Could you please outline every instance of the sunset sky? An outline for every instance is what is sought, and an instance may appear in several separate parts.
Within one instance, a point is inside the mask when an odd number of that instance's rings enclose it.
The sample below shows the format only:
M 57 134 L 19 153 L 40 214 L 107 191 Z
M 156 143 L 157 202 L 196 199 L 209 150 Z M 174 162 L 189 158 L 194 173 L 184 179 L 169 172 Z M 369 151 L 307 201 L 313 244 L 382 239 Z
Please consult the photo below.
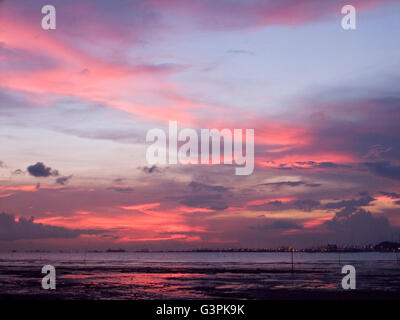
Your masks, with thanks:
M 0 213 L 0 250 L 23 249 L 81 250 L 114 248 L 137 249 L 187 249 L 196 248 L 306 246 L 336 244 L 363 244 L 400 239 L 400 2 L 387 0 L 257 0 L 241 1 L 237 0 L 59 1 L 0 0 Z M 167 129 L 169 121 L 178 121 L 179 128 L 249 128 L 255 130 L 255 170 L 250 176 L 235 176 L 234 165 L 180 165 L 150 166 L 146 160 L 146 132 L 153 128 Z M 341 7 L 351 3 L 357 10 L 357 29 L 345 31 L 341 26 Z M 50 3 L 56 8 L 57 30 L 43 30 L 41 7 Z

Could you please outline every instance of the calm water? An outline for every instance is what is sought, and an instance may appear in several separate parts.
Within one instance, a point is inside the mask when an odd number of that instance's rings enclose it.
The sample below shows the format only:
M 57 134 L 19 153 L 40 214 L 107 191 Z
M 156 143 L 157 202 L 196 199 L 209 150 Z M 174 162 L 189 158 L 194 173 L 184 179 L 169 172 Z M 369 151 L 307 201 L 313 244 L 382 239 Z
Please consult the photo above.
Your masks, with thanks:
M 342 276 L 341 269 L 344 264 L 352 264 L 357 270 L 357 290 L 400 292 L 400 263 L 396 260 L 400 257 L 393 253 L 305 253 L 294 253 L 293 273 L 290 253 L 211 253 L 0 253 L 0 295 L 10 295 L 37 298 L 94 299 L 198 299 L 231 298 L 252 299 L 273 298 L 276 294 L 289 291 L 303 292 L 319 290 L 323 292 L 332 291 L 342 292 L 341 283 Z M 41 289 L 41 267 L 46 264 L 50 264 L 56 267 L 57 275 L 57 289 L 50 292 Z

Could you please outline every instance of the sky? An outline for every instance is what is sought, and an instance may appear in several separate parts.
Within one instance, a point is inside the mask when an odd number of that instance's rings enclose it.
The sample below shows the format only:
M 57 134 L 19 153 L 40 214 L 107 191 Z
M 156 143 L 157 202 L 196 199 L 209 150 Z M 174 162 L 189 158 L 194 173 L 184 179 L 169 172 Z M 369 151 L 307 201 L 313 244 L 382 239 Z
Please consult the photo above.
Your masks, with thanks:
M 375 244 L 383 240 L 400 241 L 400 71 L 400 2 L 387 0 L 281 0 L 232 0 L 64 1 L 2 0 L 0 8 L 0 250 L 100 250 L 110 248 L 164 250 L 186 250 L 204 248 L 272 248 L 281 246 L 306 247 L 330 244 L 347 245 Z M 234 175 L 234 165 L 150 165 L 146 159 L 146 133 L 153 128 L 168 129 L 168 121 L 177 121 L 179 128 L 255 129 L 255 168 L 251 176 Z M 356 7 L 357 30 L 343 30 L 341 9 L 346 3 Z M 48 3 L 56 7 L 56 30 L 43 30 L 41 8 Z

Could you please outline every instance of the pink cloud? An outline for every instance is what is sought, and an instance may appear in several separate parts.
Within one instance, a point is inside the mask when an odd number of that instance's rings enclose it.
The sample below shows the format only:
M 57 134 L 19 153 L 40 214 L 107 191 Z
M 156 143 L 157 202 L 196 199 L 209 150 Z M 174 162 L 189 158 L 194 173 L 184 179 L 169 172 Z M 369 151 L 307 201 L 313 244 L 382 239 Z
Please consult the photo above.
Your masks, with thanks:
M 196 1 L 174 0 L 152 0 L 151 2 L 156 9 L 169 10 L 175 14 L 183 16 L 191 16 L 192 23 L 199 25 L 203 28 L 213 30 L 233 30 L 251 28 L 258 28 L 277 25 L 290 27 L 294 27 L 336 16 L 340 17 L 342 6 L 349 4 L 346 0 L 328 0 L 324 1 L 316 0 L 293 0 L 267 1 L 263 0 L 246 2 L 244 1 Z M 354 0 L 351 4 L 359 10 L 366 10 L 392 2 L 394 0 Z

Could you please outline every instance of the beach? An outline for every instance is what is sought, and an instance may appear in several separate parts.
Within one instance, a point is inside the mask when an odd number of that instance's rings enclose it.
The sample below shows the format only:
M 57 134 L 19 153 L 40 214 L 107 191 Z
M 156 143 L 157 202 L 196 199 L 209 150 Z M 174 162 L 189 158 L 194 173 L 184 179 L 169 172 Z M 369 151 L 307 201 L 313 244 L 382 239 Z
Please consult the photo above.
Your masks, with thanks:
M 395 299 L 400 297 L 400 265 L 395 254 L 374 252 L 365 253 L 295 253 L 292 266 L 290 253 L 230 252 L 153 252 L 145 253 L 131 252 L 77 253 L 46 253 L 42 252 L 26 253 L 13 252 L 0 254 L 0 299 L 33 299 L 94 300 L 110 299 L 118 300 L 157 299 L 329 299 Z M 356 268 L 357 290 L 342 290 L 341 282 L 342 278 L 341 268 L 348 263 Z M 41 267 L 48 264 L 53 265 L 56 269 L 56 290 L 44 290 L 41 286 Z

